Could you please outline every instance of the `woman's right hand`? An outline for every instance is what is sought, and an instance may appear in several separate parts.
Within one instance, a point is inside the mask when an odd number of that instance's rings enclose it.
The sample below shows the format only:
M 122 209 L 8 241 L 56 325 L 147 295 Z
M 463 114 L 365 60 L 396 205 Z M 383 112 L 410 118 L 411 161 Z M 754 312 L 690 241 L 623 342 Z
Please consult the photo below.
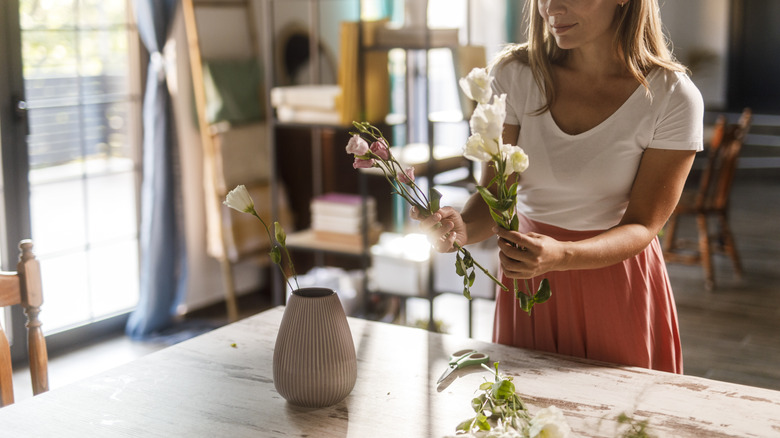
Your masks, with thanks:
M 415 207 L 412 207 L 410 213 L 412 219 L 420 221 L 420 230 L 427 234 L 430 242 L 435 250 L 442 253 L 452 252 L 456 251 L 454 244 L 456 241 L 460 246 L 464 246 L 468 239 L 466 226 L 459 212 L 451 207 L 443 207 L 434 214 L 424 218 Z

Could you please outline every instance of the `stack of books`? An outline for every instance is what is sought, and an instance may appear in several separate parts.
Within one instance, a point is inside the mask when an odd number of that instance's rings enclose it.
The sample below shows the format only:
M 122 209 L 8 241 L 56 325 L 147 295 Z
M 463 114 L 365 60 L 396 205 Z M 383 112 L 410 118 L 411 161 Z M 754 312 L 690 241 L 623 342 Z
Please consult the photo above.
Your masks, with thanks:
M 361 246 L 364 241 L 364 223 L 368 234 L 368 243 L 373 244 L 377 242 L 381 231 L 381 225 L 377 222 L 376 205 L 374 198 L 368 197 L 364 199 L 360 195 L 340 193 L 328 193 L 311 199 L 311 227 L 317 240 Z
M 340 85 L 295 85 L 293 86 L 276 87 L 272 89 L 270 94 L 272 106 L 276 109 L 277 117 L 280 122 L 311 124 L 340 124 L 342 120 L 339 105 L 342 93 Z

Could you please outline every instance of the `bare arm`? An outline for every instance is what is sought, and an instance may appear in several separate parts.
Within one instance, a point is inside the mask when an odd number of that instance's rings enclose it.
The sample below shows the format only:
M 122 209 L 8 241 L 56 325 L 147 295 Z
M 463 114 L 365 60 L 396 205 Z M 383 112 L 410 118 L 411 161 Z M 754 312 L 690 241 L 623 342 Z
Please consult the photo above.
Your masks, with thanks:
M 499 236 L 500 258 L 506 275 L 513 278 L 528 278 L 552 271 L 601 268 L 620 262 L 641 252 L 655 238 L 677 204 L 696 152 L 650 149 L 644 152 L 630 195 L 627 209 L 618 225 L 592 238 L 576 242 L 561 242 L 536 233 L 520 233 L 494 229 Z M 515 242 L 516 247 L 508 242 Z

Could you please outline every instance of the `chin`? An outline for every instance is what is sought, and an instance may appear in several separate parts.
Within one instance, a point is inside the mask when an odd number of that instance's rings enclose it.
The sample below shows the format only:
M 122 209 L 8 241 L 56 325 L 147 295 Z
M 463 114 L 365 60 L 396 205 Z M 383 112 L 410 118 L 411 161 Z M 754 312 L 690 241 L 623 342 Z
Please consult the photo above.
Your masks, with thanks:
M 555 38 L 556 45 L 561 49 L 566 50 L 576 48 L 576 44 L 574 44 L 570 41 L 567 41 L 566 38 Z

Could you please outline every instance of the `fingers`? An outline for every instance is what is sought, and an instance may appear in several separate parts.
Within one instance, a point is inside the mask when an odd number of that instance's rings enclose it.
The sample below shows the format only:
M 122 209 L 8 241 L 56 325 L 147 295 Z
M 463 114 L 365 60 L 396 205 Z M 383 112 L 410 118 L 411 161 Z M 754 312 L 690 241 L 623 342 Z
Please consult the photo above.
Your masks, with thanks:
M 499 241 L 503 241 L 514 246 L 515 248 L 519 248 L 523 251 L 527 251 L 529 247 L 533 247 L 533 241 L 528 237 L 531 236 L 519 232 L 506 230 L 500 227 L 493 227 L 492 231 L 499 237 Z
M 441 236 L 437 239 L 430 241 L 435 250 L 442 253 L 454 252 L 457 249 L 453 246 L 457 236 L 456 232 L 452 232 Z
M 499 261 L 502 268 L 502 272 L 506 277 L 516 279 L 527 279 L 535 277 L 535 270 L 528 264 L 510 257 L 503 253 L 499 253 Z
M 496 226 L 493 230 L 497 236 L 497 241 L 500 252 L 499 257 L 503 273 L 509 278 L 522 279 L 532 278 L 540 273 L 539 248 L 535 241 L 530 236 L 523 233 L 510 231 Z

